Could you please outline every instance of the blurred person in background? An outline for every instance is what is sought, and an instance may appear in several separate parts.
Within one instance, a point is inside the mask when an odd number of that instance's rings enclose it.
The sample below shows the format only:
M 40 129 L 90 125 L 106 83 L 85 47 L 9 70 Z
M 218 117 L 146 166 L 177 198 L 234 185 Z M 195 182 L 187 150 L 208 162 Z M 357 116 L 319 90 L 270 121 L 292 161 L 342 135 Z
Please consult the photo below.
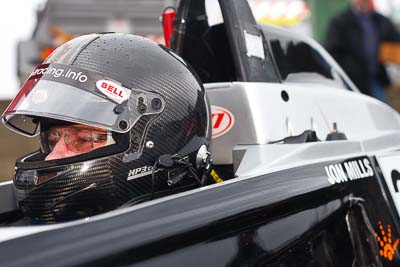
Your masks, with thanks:
M 388 97 L 385 89 L 390 83 L 389 78 L 384 66 L 379 61 L 379 47 L 384 42 L 396 42 L 400 41 L 400 35 L 394 25 L 390 20 L 379 13 L 375 12 L 372 0 L 351 0 L 351 5 L 345 10 L 334 17 L 329 25 L 325 45 L 327 50 L 336 60 L 346 72 L 362 93 L 372 96 L 384 102 L 388 102 Z

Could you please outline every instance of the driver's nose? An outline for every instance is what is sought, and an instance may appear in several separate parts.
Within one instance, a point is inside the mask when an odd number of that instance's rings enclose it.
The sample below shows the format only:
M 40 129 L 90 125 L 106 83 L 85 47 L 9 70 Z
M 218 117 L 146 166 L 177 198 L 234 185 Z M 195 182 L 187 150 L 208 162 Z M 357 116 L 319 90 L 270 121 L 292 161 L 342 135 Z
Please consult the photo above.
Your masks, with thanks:
M 63 139 L 61 138 L 56 144 L 53 149 L 45 158 L 45 160 L 51 160 L 64 158 L 73 156 L 77 155 L 77 154 L 69 150 L 68 149 Z

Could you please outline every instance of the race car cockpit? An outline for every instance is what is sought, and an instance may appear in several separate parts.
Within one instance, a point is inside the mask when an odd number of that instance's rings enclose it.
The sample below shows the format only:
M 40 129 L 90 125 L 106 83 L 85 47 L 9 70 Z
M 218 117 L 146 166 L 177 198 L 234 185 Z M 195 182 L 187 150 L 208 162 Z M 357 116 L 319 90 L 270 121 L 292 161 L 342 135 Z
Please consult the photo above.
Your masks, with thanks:
M 263 144 L 284 142 L 301 143 L 326 139 L 330 133 L 330 139 L 342 138 L 346 135 L 331 134 L 340 130 L 343 125 L 326 119 L 325 111 L 321 112 L 312 109 L 309 101 L 313 98 L 320 99 L 314 92 L 312 98 L 300 92 L 306 87 L 319 87 L 323 97 L 326 88 L 335 89 L 334 94 L 340 94 L 345 90 L 352 92 L 358 91 L 348 77 L 319 44 L 309 38 L 272 26 L 260 24 L 256 21 L 248 4 L 243 1 L 228 1 L 207 0 L 203 1 L 181 1 L 174 22 L 174 31 L 171 38 L 171 48 L 184 58 L 194 69 L 203 83 L 211 100 L 213 121 L 213 138 L 211 147 L 216 170 L 226 179 L 234 178 L 244 152 L 236 145 L 245 144 Z M 303 96 L 293 101 L 293 94 L 299 94 Z M 293 110 L 288 113 L 287 106 L 292 106 Z M 302 113 L 296 112 L 301 105 Z

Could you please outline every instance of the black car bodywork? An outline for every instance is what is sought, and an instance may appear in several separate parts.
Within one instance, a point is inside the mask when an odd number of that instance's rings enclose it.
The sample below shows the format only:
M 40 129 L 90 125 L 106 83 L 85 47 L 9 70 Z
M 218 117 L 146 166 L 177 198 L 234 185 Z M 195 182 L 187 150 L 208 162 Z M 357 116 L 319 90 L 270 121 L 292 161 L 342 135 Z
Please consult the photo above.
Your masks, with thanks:
M 399 259 L 398 251 L 385 249 L 385 245 L 395 246 L 399 239 L 397 215 L 383 182 L 379 174 L 379 167 L 373 163 L 374 175 L 351 183 L 340 183 L 332 186 L 327 180 L 323 166 L 340 164 L 344 162 L 324 162 L 230 183 L 188 193 L 177 198 L 164 201 L 142 208 L 87 223 L 44 232 L 0 243 L 0 250 L 4 256 L 0 260 L 2 266 L 26 266 L 31 264 L 49 266 L 74 266 L 78 265 L 93 266 L 397 266 Z M 378 243 L 375 234 L 386 240 L 383 247 Z M 373 158 L 362 157 L 347 160 L 346 162 L 367 159 L 374 162 Z M 380 251 L 386 251 L 387 257 L 382 256 Z

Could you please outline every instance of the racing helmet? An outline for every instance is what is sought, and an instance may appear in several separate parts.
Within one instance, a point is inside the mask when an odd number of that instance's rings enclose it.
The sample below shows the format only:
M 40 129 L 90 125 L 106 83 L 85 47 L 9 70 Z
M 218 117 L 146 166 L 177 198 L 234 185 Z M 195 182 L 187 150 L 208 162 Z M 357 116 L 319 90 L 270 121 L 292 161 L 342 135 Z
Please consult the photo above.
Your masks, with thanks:
M 80 36 L 58 47 L 42 64 L 35 68 L 17 95 L 2 116 L 2 121 L 9 129 L 26 136 L 40 135 L 40 149 L 16 160 L 14 183 L 18 204 L 23 214 L 34 223 L 52 223 L 90 216 L 121 207 L 160 197 L 200 186 L 205 183 L 205 175 L 210 166 L 210 155 L 207 148 L 210 140 L 210 108 L 203 86 L 187 64 L 171 50 L 150 40 L 135 35 L 114 33 L 104 33 Z M 63 139 L 67 150 L 76 152 L 63 157 L 48 157 L 55 149 L 55 143 Z M 102 146 L 95 147 L 96 142 L 102 142 Z

